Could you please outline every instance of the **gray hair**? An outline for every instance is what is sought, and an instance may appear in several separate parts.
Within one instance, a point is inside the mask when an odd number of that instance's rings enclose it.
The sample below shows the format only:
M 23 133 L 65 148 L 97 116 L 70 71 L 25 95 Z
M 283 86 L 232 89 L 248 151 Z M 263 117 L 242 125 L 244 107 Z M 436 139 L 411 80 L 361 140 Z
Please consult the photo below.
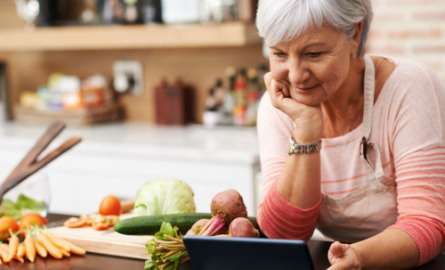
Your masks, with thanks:
M 268 45 L 274 46 L 280 43 L 289 41 L 297 37 L 309 28 L 314 26 L 320 28 L 326 23 L 332 26 L 349 37 L 353 36 L 355 32 L 355 24 L 362 22 L 362 31 L 358 48 L 357 56 L 363 56 L 365 52 L 365 45 L 373 14 L 370 0 L 259 0 L 256 23 L 260 36 L 264 38 Z

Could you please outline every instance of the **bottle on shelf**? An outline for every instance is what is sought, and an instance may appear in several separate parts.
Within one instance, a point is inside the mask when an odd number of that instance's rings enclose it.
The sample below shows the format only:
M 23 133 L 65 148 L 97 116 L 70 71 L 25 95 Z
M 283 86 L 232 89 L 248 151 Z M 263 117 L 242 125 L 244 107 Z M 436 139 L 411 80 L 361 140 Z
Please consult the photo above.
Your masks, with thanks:
M 245 126 L 246 122 L 247 99 L 246 92 L 247 83 L 246 70 L 242 67 L 238 72 L 236 76 L 235 85 L 234 83 L 235 96 L 234 119 L 234 124 L 238 126 Z

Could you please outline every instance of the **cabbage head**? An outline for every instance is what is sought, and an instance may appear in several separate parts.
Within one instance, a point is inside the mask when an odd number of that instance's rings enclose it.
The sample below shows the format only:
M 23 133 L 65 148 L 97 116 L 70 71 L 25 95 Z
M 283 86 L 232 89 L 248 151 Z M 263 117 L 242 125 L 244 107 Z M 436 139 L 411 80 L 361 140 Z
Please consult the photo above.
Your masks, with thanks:
M 194 199 L 194 194 L 190 186 L 186 183 L 178 179 L 161 178 L 145 183 L 138 191 L 135 199 L 134 214 L 138 216 L 145 215 L 173 214 L 178 213 L 194 213 L 196 210 Z

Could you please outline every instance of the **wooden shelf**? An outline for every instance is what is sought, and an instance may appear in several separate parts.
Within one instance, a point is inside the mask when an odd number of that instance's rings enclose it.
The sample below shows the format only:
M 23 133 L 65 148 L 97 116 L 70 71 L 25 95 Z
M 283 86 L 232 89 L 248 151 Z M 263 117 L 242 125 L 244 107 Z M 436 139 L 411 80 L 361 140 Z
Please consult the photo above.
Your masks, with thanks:
M 168 48 L 207 47 L 236 47 L 245 46 L 251 44 L 260 44 L 261 40 L 254 25 L 241 22 L 232 22 L 234 23 L 214 24 L 161 25 L 109 26 L 79 26 L 44 28 L 38 28 L 34 30 L 15 29 L 7 30 L 0 30 L 0 51 L 12 51 L 39 50 L 43 51 L 64 50 L 95 50 Z

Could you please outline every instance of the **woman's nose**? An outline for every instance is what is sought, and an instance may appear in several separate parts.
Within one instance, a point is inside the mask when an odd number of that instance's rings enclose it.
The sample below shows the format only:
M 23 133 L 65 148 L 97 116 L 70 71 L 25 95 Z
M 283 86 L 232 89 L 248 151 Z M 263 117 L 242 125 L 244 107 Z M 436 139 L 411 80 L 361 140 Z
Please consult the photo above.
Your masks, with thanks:
M 296 64 L 289 67 L 288 78 L 289 76 L 289 82 L 293 85 L 302 85 L 309 80 L 310 76 L 310 74 L 309 70 L 300 64 Z

